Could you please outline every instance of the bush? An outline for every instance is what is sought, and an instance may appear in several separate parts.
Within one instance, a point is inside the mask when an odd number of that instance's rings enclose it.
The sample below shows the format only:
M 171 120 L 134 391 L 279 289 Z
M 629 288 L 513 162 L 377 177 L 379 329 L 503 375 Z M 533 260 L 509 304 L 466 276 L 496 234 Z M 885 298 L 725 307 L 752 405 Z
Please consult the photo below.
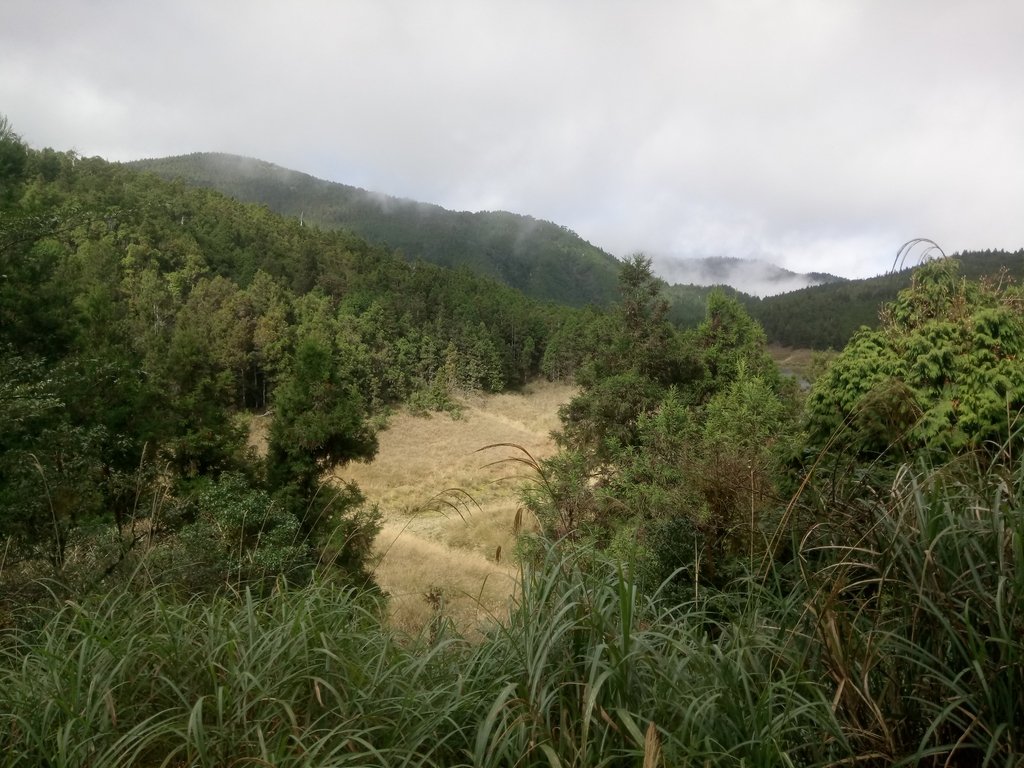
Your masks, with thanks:
M 810 444 L 813 449 L 847 454 L 857 460 L 871 461 L 885 455 L 897 463 L 925 451 L 935 461 L 959 452 L 998 449 L 1024 406 L 1024 315 L 1021 310 L 1024 297 L 1016 287 L 997 284 L 971 282 L 958 278 L 958 262 L 947 259 L 926 264 L 914 272 L 913 284 L 881 312 L 882 326 L 877 330 L 861 329 L 813 387 L 807 402 Z
M 814 554 L 826 560 L 811 574 L 813 634 L 819 641 L 821 670 L 833 679 L 837 712 L 864 749 L 908 764 L 1019 765 L 1024 756 L 1024 729 L 1019 716 L 1024 681 L 1024 466 L 965 469 L 961 461 L 925 471 L 902 469 L 884 504 L 873 505 L 874 521 L 863 540 L 850 544 L 836 544 Z
M 296 517 L 273 500 L 267 492 L 251 486 L 246 477 L 229 472 L 199 492 L 195 504 L 195 520 L 180 530 L 165 556 L 174 560 L 174 578 L 191 590 L 203 590 L 230 584 L 238 588 L 248 585 L 271 585 L 280 575 L 287 575 L 290 581 L 301 582 L 307 580 L 313 564 L 312 549 Z

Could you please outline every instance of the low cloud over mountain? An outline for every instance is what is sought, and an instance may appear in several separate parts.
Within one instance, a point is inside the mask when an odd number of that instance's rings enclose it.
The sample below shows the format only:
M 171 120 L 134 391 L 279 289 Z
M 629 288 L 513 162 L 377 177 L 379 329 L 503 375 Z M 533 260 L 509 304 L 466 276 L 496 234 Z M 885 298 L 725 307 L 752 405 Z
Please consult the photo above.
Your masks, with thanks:
M 656 272 L 669 283 L 688 284 L 704 286 L 727 285 L 745 293 L 761 297 L 776 295 L 815 285 L 839 281 L 845 279 L 826 273 L 796 273 L 763 261 L 728 257 L 690 258 L 653 257 L 653 266 Z

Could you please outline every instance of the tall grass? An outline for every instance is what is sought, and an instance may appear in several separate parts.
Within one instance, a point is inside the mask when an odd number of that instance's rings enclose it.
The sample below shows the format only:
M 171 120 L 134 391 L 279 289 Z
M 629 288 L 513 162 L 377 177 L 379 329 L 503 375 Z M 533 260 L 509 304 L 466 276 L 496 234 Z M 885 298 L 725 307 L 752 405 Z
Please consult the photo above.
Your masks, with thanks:
M 840 751 L 841 734 L 832 718 L 825 690 L 803 674 L 799 642 L 793 643 L 792 628 L 778 625 L 768 614 L 776 599 L 746 601 L 724 595 L 710 603 L 669 606 L 639 592 L 612 563 L 582 565 L 571 558 L 551 557 L 523 582 L 523 597 L 509 624 L 478 652 L 500 659 L 495 668 L 505 670 L 503 688 L 477 741 L 473 765 L 517 765 L 516 756 L 544 752 L 536 764 L 573 766 L 694 764 L 772 766 L 823 760 Z M 752 580 L 741 586 L 755 588 Z
M 319 584 L 262 598 L 227 594 L 181 604 L 166 592 L 113 596 L 88 604 L 65 603 L 39 629 L 6 636 L 0 666 L 0 748 L 7 765 L 225 765 L 247 760 L 278 765 L 673 765 L 694 759 L 715 764 L 779 765 L 791 755 L 827 756 L 840 734 L 830 722 L 828 700 L 800 670 L 785 631 L 760 614 L 729 624 L 709 625 L 706 609 L 695 605 L 668 610 L 642 594 L 608 563 L 585 565 L 552 551 L 543 566 L 523 576 L 519 600 L 509 621 L 474 645 L 449 636 L 410 638 L 388 632 L 375 608 L 362 605 L 354 593 Z
M 1024 509 L 1022 467 L 978 470 L 954 464 L 937 469 L 900 472 L 887 504 L 877 507 L 873 526 L 861 542 L 829 548 L 828 565 L 809 577 L 819 587 L 813 605 L 824 670 L 834 681 L 837 711 L 860 742 L 894 762 L 908 764 L 1017 766 L 1024 763 Z
M 6 639 L 3 668 L 0 749 L 10 765 L 227 765 L 242 758 L 277 765 L 380 765 L 417 764 L 417 755 L 451 756 L 431 719 L 448 706 L 458 709 L 463 703 L 451 697 L 439 708 L 436 668 L 448 653 L 446 642 L 427 648 L 401 645 L 383 627 L 375 609 L 361 604 L 351 592 L 321 584 L 256 600 L 249 594 L 180 603 L 159 590 L 140 596 L 113 596 L 90 605 L 64 604 L 38 632 Z
M 378 603 L 324 581 L 259 597 L 232 591 L 186 602 L 159 588 L 51 606 L 35 621 L 0 636 L 0 763 L 12 766 L 221 766 L 225 765 L 540 766 L 1019 765 L 1024 757 L 1024 612 L 1021 604 L 1024 527 L 1020 472 L 984 471 L 970 476 L 948 470 L 904 471 L 864 538 L 799 552 L 798 567 L 742 577 L 721 591 L 706 590 L 681 605 L 641 592 L 620 567 L 597 551 L 549 546 L 522 576 L 513 609 L 478 642 L 466 642 L 441 623 L 419 637 L 389 630 Z

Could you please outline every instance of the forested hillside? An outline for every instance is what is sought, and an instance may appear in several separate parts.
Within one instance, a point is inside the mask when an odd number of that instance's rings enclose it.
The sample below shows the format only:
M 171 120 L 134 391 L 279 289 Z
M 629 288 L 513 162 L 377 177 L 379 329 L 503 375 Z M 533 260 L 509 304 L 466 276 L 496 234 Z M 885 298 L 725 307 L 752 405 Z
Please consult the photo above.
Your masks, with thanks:
M 453 212 L 435 205 L 396 198 L 324 180 L 258 160 L 218 153 L 198 153 L 189 155 L 132 162 L 128 165 L 194 186 L 215 189 L 240 200 L 261 203 L 276 212 L 322 228 L 351 230 L 370 241 L 397 250 L 406 257 L 452 267 L 465 267 L 478 274 L 490 276 L 532 297 L 574 306 L 608 307 L 616 298 L 620 261 L 561 226 L 510 212 Z M 671 305 L 669 318 L 680 327 L 695 327 L 704 316 L 709 287 L 661 283 Z
M 532 297 L 579 307 L 590 303 L 605 306 L 615 298 L 618 260 L 563 227 L 526 216 L 501 211 L 472 213 L 449 211 L 439 206 L 391 197 L 320 179 L 258 160 L 223 154 L 198 153 L 190 155 L 134 162 L 132 166 L 193 185 L 212 188 L 244 201 L 262 203 L 277 212 L 328 229 L 346 229 L 404 255 L 448 267 L 463 267 L 496 279 Z
M 872 278 L 825 284 L 761 299 L 744 297 L 745 306 L 764 328 L 771 341 L 785 346 L 821 349 L 841 349 L 861 326 L 877 327 L 879 310 L 886 303 L 894 300 L 899 291 L 910 286 L 915 267 L 909 267 L 900 271 Z M 990 250 L 957 254 L 963 276 L 975 280 L 985 278 L 998 281 L 1007 278 L 1018 281 L 1024 278 L 1024 249 L 1012 252 Z
M 355 488 L 319 493 L 321 474 L 332 466 L 374 455 L 376 428 L 392 404 L 407 403 L 424 411 L 453 408 L 457 392 L 515 387 L 553 362 L 547 341 L 574 313 L 567 308 L 540 304 L 483 276 L 404 259 L 349 232 L 317 230 L 211 191 L 186 187 L 94 158 L 25 147 L 8 127 L 2 141 L 3 193 L 0 226 L 0 467 L 0 514 L 6 563 L 48 562 L 61 573 L 85 532 L 162 512 L 147 528 L 146 541 L 181 530 L 223 525 L 245 539 L 236 520 L 228 526 L 211 500 L 233 495 L 276 521 L 282 542 L 291 540 L 300 526 L 310 546 L 282 545 L 275 557 L 309 564 L 326 550 L 317 521 L 331 515 L 365 527 Z M 244 413 L 273 413 L 269 455 L 265 462 L 245 453 Z M 143 539 L 131 535 L 104 555 L 111 573 Z M 356 569 L 368 543 L 352 535 L 336 558 Z
M 240 200 L 262 203 L 277 212 L 328 229 L 345 229 L 411 257 L 446 266 L 464 266 L 478 274 L 490 276 L 531 296 L 573 306 L 595 305 L 605 307 L 615 300 L 619 261 L 559 225 L 507 212 L 453 212 L 431 204 L 404 200 L 324 180 L 258 160 L 224 154 L 198 153 L 190 155 L 133 162 L 129 165 L 192 185 L 216 189 Z M 763 327 L 769 341 L 783 346 L 839 350 L 861 326 L 875 327 L 880 306 L 910 284 L 910 269 L 869 279 L 846 281 L 827 274 L 798 275 L 757 263 L 737 264 L 737 260 L 711 258 L 693 261 L 705 286 L 715 275 L 759 284 L 798 277 L 819 280 L 822 284 L 760 299 L 726 287 L 727 292 L 738 297 Z M 670 305 L 669 318 L 680 327 L 695 327 L 705 315 L 707 298 L 714 287 L 702 287 L 685 280 L 682 261 L 675 274 L 682 282 L 661 284 Z M 966 277 L 996 276 L 1004 266 L 1015 279 L 1024 276 L 1024 252 L 985 251 L 960 254 Z M 737 268 L 749 273 L 735 276 Z
M 984 261 L 941 259 L 893 277 L 910 281 L 801 393 L 766 354 L 766 334 L 736 295 L 711 290 L 697 326 L 680 330 L 648 258 L 634 254 L 619 268 L 617 298 L 609 310 L 542 305 L 482 276 L 404 258 L 348 232 L 311 228 L 257 206 L 72 153 L 29 149 L 0 117 L 0 752 L 4 766 L 34 766 L 522 766 L 1020 766 L 1024 760 L 1024 362 L 1024 290 L 1009 281 L 965 278 Z M 458 413 L 463 394 L 515 386 L 538 374 L 574 383 L 559 413 L 558 452 L 542 460 L 510 440 L 482 447 L 481 462 L 526 471 L 509 528 L 520 578 L 508 610 L 488 609 L 473 636 L 458 633 L 437 584 L 421 584 L 431 621 L 418 634 L 404 634 L 386 621 L 388 596 L 374 583 L 368 557 L 382 518 L 353 485 L 331 481 L 340 466 L 373 457 L 390 407 Z M 466 521 L 480 509 L 467 489 L 451 487 L 424 500 Z M 258 452 L 245 437 L 255 417 L 267 426 Z M 423 462 L 445 459 L 429 444 Z

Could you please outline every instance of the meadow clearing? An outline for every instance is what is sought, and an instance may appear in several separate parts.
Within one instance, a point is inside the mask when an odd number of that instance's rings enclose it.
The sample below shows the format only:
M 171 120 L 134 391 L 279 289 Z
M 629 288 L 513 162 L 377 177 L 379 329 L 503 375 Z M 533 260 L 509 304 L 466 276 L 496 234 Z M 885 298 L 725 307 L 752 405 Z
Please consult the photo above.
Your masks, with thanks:
M 514 447 L 483 448 L 498 444 L 515 444 L 539 459 L 553 455 L 556 447 L 550 433 L 559 426 L 557 408 L 573 396 L 573 386 L 537 380 L 518 392 L 469 395 L 461 399 L 462 411 L 458 419 L 441 412 L 419 417 L 401 409 L 390 418 L 387 428 L 379 433 L 379 451 L 371 463 L 351 463 L 334 472 L 337 479 L 357 483 L 369 502 L 379 505 L 384 523 L 375 543 L 374 578 L 390 597 L 391 620 L 397 628 L 416 633 L 442 616 L 452 621 L 461 632 L 471 636 L 504 612 L 518 580 L 513 524 L 518 508 L 518 488 L 532 479 L 526 466 L 502 459 L 526 456 Z

